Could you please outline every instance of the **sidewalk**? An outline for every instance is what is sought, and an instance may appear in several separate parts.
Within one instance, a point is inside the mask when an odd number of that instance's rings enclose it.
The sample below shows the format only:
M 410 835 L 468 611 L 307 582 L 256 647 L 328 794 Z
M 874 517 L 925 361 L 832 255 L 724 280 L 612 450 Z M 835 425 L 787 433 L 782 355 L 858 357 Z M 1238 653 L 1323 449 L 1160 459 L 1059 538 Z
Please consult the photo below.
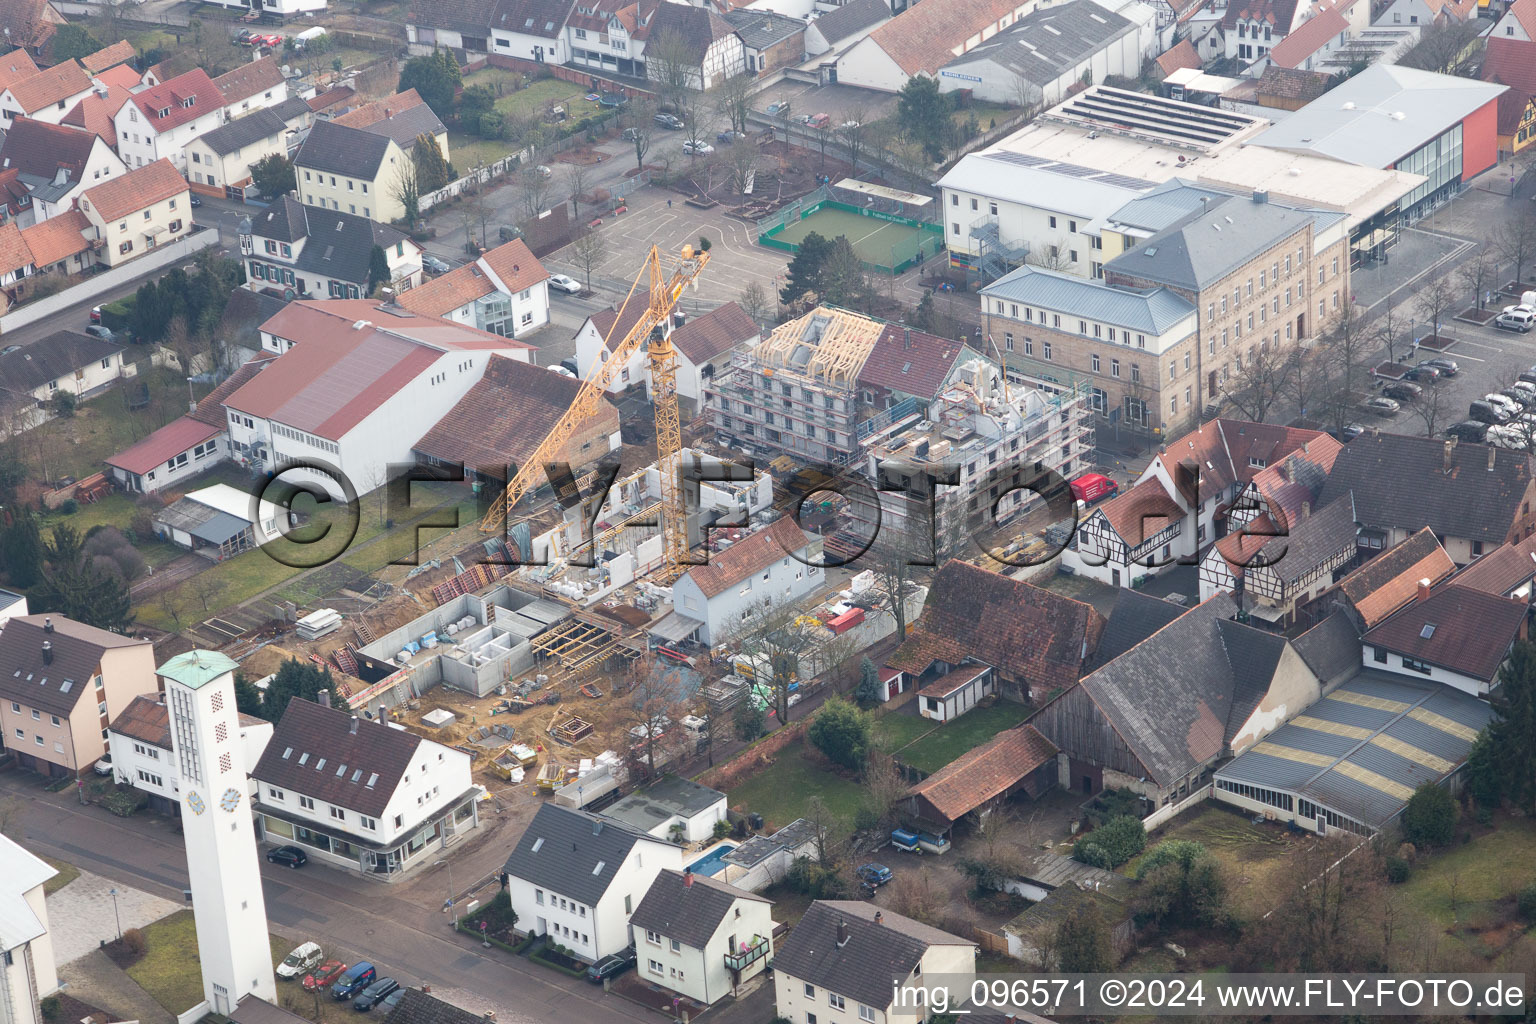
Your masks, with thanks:
M 68 994 L 74 998 L 107 1011 L 114 1020 L 138 1020 L 142 1024 L 173 1024 L 174 1018 L 99 949 L 58 968 L 60 980 L 66 985 Z M 55 922 L 55 936 L 61 934 Z
M 67 964 L 97 950 L 101 942 L 117 939 L 120 929 L 141 928 L 180 909 L 179 904 L 83 870 L 78 877 L 47 898 L 47 909 L 54 942 L 55 960 L 60 964 Z M 117 893 L 115 900 L 110 892 L 115 886 Z

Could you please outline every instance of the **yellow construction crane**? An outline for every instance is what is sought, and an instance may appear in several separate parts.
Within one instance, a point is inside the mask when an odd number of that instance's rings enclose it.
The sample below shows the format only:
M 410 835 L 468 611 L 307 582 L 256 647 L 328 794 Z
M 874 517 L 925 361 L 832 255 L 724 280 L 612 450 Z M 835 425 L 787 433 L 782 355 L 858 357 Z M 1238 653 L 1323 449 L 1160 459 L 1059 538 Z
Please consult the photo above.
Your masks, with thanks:
M 678 257 L 668 257 L 669 274 L 659 248 L 653 245 L 603 344 L 610 357 L 589 371 L 570 407 L 509 482 L 503 496 L 481 522 L 482 531 L 501 531 L 510 511 L 525 494 L 543 482 L 544 465 L 561 453 L 578 428 L 598 409 L 611 382 L 642 344 L 646 345 L 650 368 L 661 490 L 660 508 L 664 541 L 664 562 L 657 578 L 668 584 L 687 569 L 683 560 L 688 547 L 685 503 L 677 468 L 682 444 L 676 390 L 676 353 L 663 328 L 685 286 L 695 285 L 710 256 L 685 244 Z M 612 335 L 624 318 L 630 302 L 646 301 L 646 310 L 620 341 L 614 342 Z M 647 285 L 647 300 L 641 300 L 635 295 L 644 280 Z

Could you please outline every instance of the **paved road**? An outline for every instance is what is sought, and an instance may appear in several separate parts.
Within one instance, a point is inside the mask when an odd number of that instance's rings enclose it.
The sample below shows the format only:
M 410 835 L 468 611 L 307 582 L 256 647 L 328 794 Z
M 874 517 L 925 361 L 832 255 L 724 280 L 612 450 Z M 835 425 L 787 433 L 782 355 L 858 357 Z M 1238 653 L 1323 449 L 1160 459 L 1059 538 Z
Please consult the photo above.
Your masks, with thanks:
M 609 1024 L 616 1021 L 657 1022 L 666 1018 L 597 989 L 496 949 L 486 950 L 468 937 L 452 933 L 440 908 L 446 885 L 443 868 L 431 869 L 415 881 L 389 885 L 313 864 L 297 872 L 263 863 L 262 877 L 271 929 L 297 941 L 311 938 L 356 957 L 371 959 L 408 983 L 472 992 L 496 1007 L 499 1021 L 519 1024 L 558 1020 L 572 1024 Z M 47 794 L 30 775 L 13 772 L 0 779 L 0 791 L 24 800 L 24 842 L 31 848 L 179 903 L 188 880 L 182 843 L 169 821 L 146 814 L 121 820 L 96 807 L 80 807 L 70 794 Z M 460 876 L 483 877 L 486 864 L 499 865 L 510 839 L 493 823 L 452 851 Z

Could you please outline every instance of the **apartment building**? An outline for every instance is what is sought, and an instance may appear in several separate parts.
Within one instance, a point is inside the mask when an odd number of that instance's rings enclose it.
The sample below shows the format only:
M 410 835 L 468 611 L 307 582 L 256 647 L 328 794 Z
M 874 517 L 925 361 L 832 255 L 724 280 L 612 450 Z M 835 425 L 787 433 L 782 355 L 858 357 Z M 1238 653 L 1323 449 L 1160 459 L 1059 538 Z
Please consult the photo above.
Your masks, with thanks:
M 294 158 L 298 195 L 303 203 L 388 223 L 404 216 L 404 205 L 395 193 L 409 156 L 388 136 L 321 120 L 315 123 Z
M 113 117 L 119 153 L 125 165 L 134 168 L 143 167 L 161 159 L 170 159 L 178 172 L 186 173 L 186 147 L 189 142 L 223 124 L 225 101 L 217 86 L 204 70 L 197 68 L 151 88 L 132 94 Z

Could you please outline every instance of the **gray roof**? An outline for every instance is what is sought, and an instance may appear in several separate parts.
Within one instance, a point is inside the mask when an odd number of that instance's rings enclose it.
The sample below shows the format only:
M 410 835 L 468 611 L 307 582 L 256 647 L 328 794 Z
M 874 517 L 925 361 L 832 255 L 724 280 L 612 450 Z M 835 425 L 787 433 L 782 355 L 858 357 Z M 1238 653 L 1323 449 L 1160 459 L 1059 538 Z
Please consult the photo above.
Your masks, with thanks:
M 725 800 L 725 794 L 686 779 L 673 776 L 661 781 L 650 787 L 630 794 L 603 811 L 603 816 L 646 832 L 676 816 L 690 818 Z
M 392 139 L 403 149 L 409 150 L 421 135 L 436 135 L 445 132 L 446 128 L 433 110 L 424 102 L 391 114 L 361 128 L 362 131 Z
M 297 167 L 371 181 L 375 179 L 388 152 L 389 138 L 385 135 L 339 125 L 321 119 L 314 124 L 294 160 Z
M 1304 151 L 1348 163 L 1375 168 L 1388 168 L 1437 137 L 1480 108 L 1495 101 L 1507 86 L 1395 65 L 1376 64 L 1282 119 L 1255 139 L 1256 144 L 1278 149 Z
M 263 999 L 253 995 L 243 996 L 234 1012 L 230 1014 L 228 1019 L 235 1024 L 302 1024 L 306 1019 Z
M 862 901 L 817 901 L 813 902 L 789 937 L 776 950 L 774 968 L 793 978 L 882 1010 L 893 1003 L 892 983 L 906 980 L 931 945 L 954 945 L 975 947 L 975 943 Z M 840 948 L 838 943 L 839 921 L 847 926 L 848 939 Z M 881 922 L 873 920 L 880 913 Z
M 1303 660 L 1325 686 L 1329 681 L 1348 675 L 1360 666 L 1362 649 L 1359 635 L 1345 612 L 1336 611 L 1295 639 L 1291 644 Z
M 884 0 L 851 0 L 851 2 L 819 16 L 810 23 L 828 44 L 834 44 L 857 33 L 877 26 L 892 17 L 890 5 Z
M 723 16 L 727 22 L 733 26 L 747 49 L 762 50 L 791 38 L 805 30 L 806 22 L 767 10 L 760 11 L 749 8 L 740 8 L 726 12 Z
M 631 916 L 630 923 L 695 949 L 704 949 L 739 898 L 767 904 L 772 901 L 705 876 L 688 875 L 686 884 L 684 872 L 668 869 L 659 873 Z
M 50 382 L 73 374 L 75 370 L 99 361 L 121 351 L 123 345 L 72 331 L 58 331 L 6 355 L 0 355 L 0 389 L 28 393 Z
M 1108 217 L 1111 223 L 1151 233 L 1163 230 L 1202 208 L 1202 199 L 1219 200 L 1229 197 L 1229 192 L 1196 184 L 1176 177 L 1131 200 Z
M 1132 22 L 1093 0 L 1073 0 L 1065 5 L 1033 10 L 1007 29 L 946 64 L 945 68 L 955 68 L 983 61 L 989 61 L 1038 86 L 1046 86 L 1100 52 L 1113 41 L 1134 30 Z
M 1086 671 L 1094 671 L 1128 651 L 1183 614 L 1186 609 L 1171 602 L 1126 588 L 1120 588 L 1094 653 L 1085 665 Z
M 296 96 L 290 96 L 289 98 L 266 109 L 273 111 L 287 123 L 297 119 L 309 119 L 313 116 L 313 112 L 309 106 L 307 101 Z
M 1197 316 L 1196 308 L 1180 296 L 1163 288 L 1147 291 L 1113 286 L 1101 281 L 1025 265 L 982 289 L 985 296 L 1071 314 L 1082 318 L 1120 326 L 1135 331 L 1159 335 L 1175 328 L 1181 321 Z
M 1046 208 L 1060 213 L 1075 214 L 1085 220 L 1108 217 L 1138 195 L 1155 187 L 1150 181 L 1027 154 L 999 151 L 965 156 L 937 183 L 940 187 L 975 193 L 1029 206 Z
M 102 630 L 57 614 L 12 617 L 0 632 L 0 697 L 22 703 L 41 711 L 68 716 L 83 694 L 91 690 L 90 682 L 107 650 L 149 644 L 145 641 Z M 43 643 L 50 644 L 45 658 Z
M 1318 499 L 1324 506 L 1353 491 L 1357 519 L 1362 526 L 1383 529 L 1397 527 L 1413 530 L 1429 525 L 1437 535 L 1464 538 L 1497 546 L 1507 541 L 1518 516 L 1533 474 L 1529 457 L 1521 451 L 1466 443 L 1451 448 L 1449 473 L 1445 470 L 1446 442 L 1437 439 L 1368 433 L 1343 446 Z
M 1338 500 L 1292 523 L 1288 531 L 1260 542 L 1258 533 L 1251 536 L 1243 552 L 1244 564 L 1267 567 L 1287 585 L 1294 584 L 1302 577 L 1343 552 L 1354 553 L 1357 543 L 1357 528 L 1353 503 L 1350 494 L 1345 494 Z M 1234 571 L 1241 571 L 1241 566 L 1233 566 Z
M 630 828 L 599 816 L 549 803 L 542 804 L 505 863 L 504 872 L 593 907 L 599 902 L 617 875 L 619 867 L 637 842 L 653 840 Z
M 295 270 L 360 284 L 367 282 L 372 246 L 387 248 L 407 239 L 404 233 L 393 227 L 356 215 L 301 204 L 289 194 L 251 219 L 253 237 L 303 245 L 294 264 Z
M 485 1024 L 487 1018 L 480 1014 L 457 1007 L 419 989 L 408 988 L 399 1002 L 386 1020 L 388 1024 Z
M 1217 779 L 1259 786 L 1303 797 L 1375 829 L 1385 824 L 1403 809 L 1414 788 L 1426 782 L 1438 782 L 1464 761 L 1476 734 L 1494 715 L 1490 704 L 1442 684 L 1412 682 L 1399 676 L 1369 670 L 1361 672 L 1217 772 Z
M 1145 240 L 1139 247 L 1122 254 L 1105 264 L 1105 274 L 1114 272 L 1195 292 L 1213 284 L 1304 228 L 1315 219 L 1312 213 L 1248 198 L 1226 197 Z
M 219 510 L 189 497 L 183 497 L 155 514 L 155 520 L 168 528 L 181 531 L 212 544 L 220 544 L 248 530 L 251 524 L 247 521 Z
M 201 135 L 198 140 L 220 155 L 227 155 L 266 138 L 277 136 L 279 140 L 287 131 L 287 125 L 282 116 L 270 108 L 262 108 Z

